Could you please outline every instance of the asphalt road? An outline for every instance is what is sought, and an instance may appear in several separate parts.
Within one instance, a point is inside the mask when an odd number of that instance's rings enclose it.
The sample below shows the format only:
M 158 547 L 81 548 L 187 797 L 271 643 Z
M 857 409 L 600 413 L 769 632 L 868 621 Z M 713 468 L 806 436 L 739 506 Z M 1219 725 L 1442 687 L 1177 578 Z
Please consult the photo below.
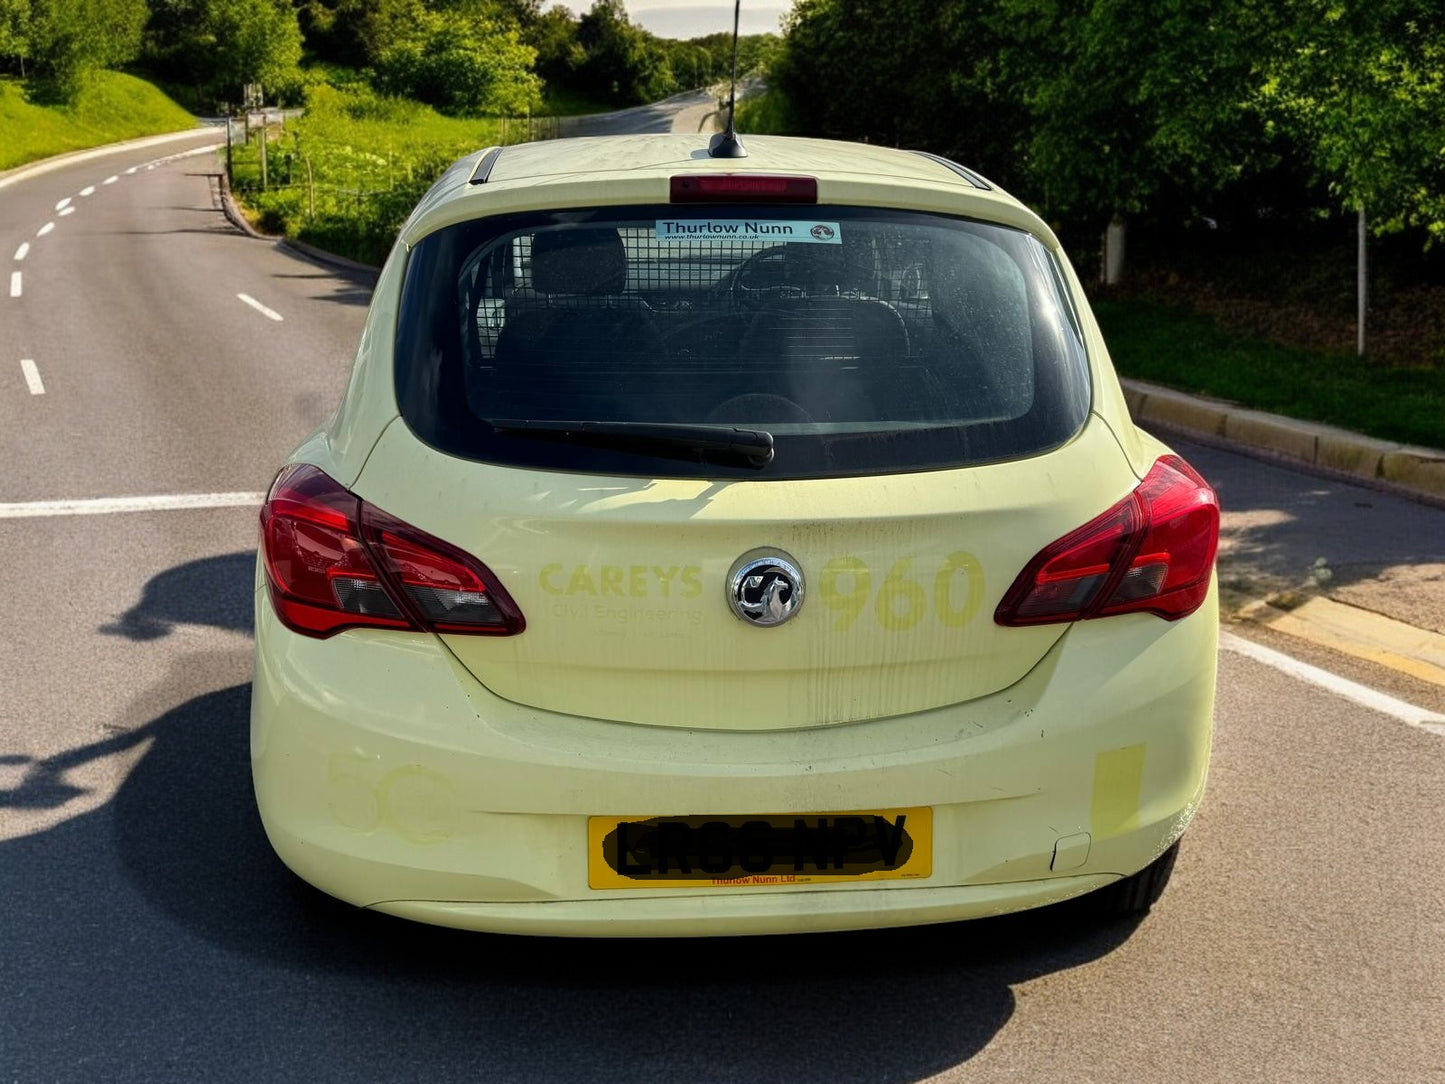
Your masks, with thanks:
M 1228 650 L 1221 655 L 1215 757 L 1209 791 L 1163 901 L 1143 923 L 1097 926 L 1071 906 L 971 924 L 810 938 L 608 943 L 553 942 L 458 934 L 332 907 L 298 886 L 269 852 L 251 803 L 246 752 L 255 493 L 341 394 L 368 288 L 230 230 L 215 205 L 208 155 L 144 167 L 182 144 L 58 169 L 0 190 L 0 258 L 21 275 L 19 296 L 0 295 L 0 511 L 19 503 L 200 493 L 214 508 L 0 517 L 0 930 L 0 1081 L 677 1080 L 879 1082 L 926 1080 L 1419 1081 L 1445 1078 L 1445 739 Z M 1235 541 L 1258 547 L 1254 569 L 1290 576 L 1325 536 L 1360 569 L 1403 567 L 1442 550 L 1445 513 L 1418 507 L 1344 526 L 1315 479 L 1213 451 L 1188 449 L 1250 522 L 1234 521 Z M 1343 507 L 1378 502 L 1378 493 L 1328 483 Z M 1301 526 L 1288 546 L 1260 525 L 1272 516 Z
M 564 118 L 561 123 L 561 134 L 568 137 L 700 131 L 705 121 L 717 109 L 717 100 L 709 90 L 696 90 L 682 93 L 659 102 L 607 113 Z

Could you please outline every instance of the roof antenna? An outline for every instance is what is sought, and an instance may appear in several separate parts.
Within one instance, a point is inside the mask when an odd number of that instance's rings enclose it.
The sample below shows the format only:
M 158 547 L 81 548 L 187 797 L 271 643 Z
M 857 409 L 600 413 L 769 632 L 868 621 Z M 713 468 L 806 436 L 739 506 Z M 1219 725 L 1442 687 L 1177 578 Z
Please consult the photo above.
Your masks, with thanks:
M 746 158 L 748 153 L 738 138 L 735 128 L 735 112 L 736 102 L 738 43 L 741 0 L 735 0 L 734 34 L 733 43 L 732 71 L 727 128 L 724 132 L 713 136 L 709 144 L 708 155 L 714 158 Z

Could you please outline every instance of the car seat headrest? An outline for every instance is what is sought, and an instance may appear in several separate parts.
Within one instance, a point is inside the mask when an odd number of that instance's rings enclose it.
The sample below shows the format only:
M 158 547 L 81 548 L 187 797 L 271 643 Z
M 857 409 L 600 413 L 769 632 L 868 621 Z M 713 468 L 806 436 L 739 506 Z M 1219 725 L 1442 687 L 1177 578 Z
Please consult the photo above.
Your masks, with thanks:
M 623 293 L 627 282 L 627 254 L 616 228 L 576 228 L 540 232 L 534 236 L 532 246 L 532 278 L 534 287 L 542 293 L 598 295 Z

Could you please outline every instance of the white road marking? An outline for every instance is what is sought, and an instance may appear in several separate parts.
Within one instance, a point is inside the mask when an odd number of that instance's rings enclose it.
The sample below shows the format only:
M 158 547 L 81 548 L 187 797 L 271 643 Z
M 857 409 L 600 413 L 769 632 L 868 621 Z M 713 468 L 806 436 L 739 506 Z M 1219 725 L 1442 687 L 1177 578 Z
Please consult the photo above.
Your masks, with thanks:
M 45 395 L 45 389 L 35 362 L 31 359 L 21 359 L 20 364 L 30 395 Z
M 95 186 L 88 186 L 79 192 L 79 197 L 88 197 L 95 192 Z
M 52 231 L 55 227 L 54 221 L 49 221 L 37 230 L 37 237 L 43 237 Z
M 14 255 L 15 261 L 23 261 L 28 254 L 30 247 L 29 242 L 23 242 L 17 249 Z
M 58 212 L 61 217 L 69 215 L 75 212 L 76 208 L 73 206 L 68 206 Z
M 1445 717 L 1301 661 L 1228 632 L 1221 632 L 1220 648 L 1248 657 L 1298 679 L 1324 689 L 1369 709 L 1389 716 L 1407 724 L 1445 737 Z
M 216 140 L 213 128 L 197 128 L 184 131 L 117 143 L 44 160 L 11 170 L 0 176 L 0 189 L 35 176 L 74 166 L 82 162 L 113 156 L 119 153 L 130 153 L 141 149 L 195 138 L 199 135 L 206 134 L 213 140 L 208 146 L 224 145 L 224 140 Z
M 134 175 L 137 171 L 138 167 L 130 167 L 123 172 L 128 175 Z
M 109 185 L 117 182 L 119 178 L 117 175 L 112 175 L 104 180 L 101 184 Z
M 9 296 L 12 298 L 18 298 L 22 296 L 22 273 L 18 270 L 11 273 Z
M 55 206 L 55 211 L 60 211 L 67 207 L 71 202 L 71 197 L 67 197 L 60 200 Z
M 283 317 L 278 313 L 258 301 L 247 294 L 243 293 L 237 293 L 237 298 L 271 320 L 279 322 L 283 321 Z
M 153 165 L 160 165 L 179 160 L 215 152 L 223 144 L 211 144 L 177 153 L 155 160 Z
M 224 493 L 182 494 L 93 499 L 0 503 L 0 519 L 10 519 L 195 509 L 242 507 L 260 508 L 266 494 L 259 492 L 230 492 Z

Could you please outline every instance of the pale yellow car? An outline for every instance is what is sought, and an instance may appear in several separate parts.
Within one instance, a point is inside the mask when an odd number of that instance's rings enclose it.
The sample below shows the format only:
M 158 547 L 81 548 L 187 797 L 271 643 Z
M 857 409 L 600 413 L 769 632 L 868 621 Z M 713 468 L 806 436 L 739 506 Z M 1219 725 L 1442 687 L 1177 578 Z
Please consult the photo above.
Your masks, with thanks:
M 1131 423 L 1100 333 L 1059 242 L 1035 213 L 969 170 L 929 154 L 816 140 L 747 137 L 747 158 L 712 158 L 703 137 L 671 135 L 564 140 L 481 151 L 454 165 L 414 210 L 380 276 L 343 403 L 275 478 L 261 515 L 251 747 L 256 798 L 272 847 L 301 878 L 343 901 L 412 919 L 479 930 L 532 934 L 651 936 L 807 932 L 949 921 L 1030 908 L 1088 893 L 1106 915 L 1142 914 L 1158 898 L 1206 783 L 1215 677 L 1217 499 L 1195 470 Z

